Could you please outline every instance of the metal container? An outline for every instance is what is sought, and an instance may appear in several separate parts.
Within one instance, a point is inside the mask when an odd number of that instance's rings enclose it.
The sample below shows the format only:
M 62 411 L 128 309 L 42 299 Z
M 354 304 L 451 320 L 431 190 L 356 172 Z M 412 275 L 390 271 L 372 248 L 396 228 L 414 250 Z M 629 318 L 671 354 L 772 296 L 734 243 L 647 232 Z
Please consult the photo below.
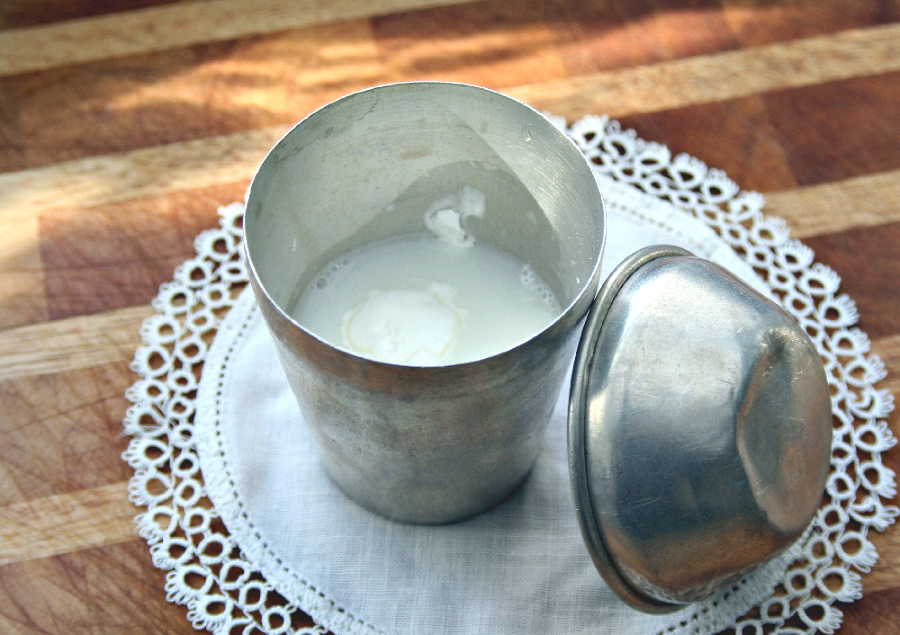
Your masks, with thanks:
M 584 537 L 598 570 L 613 589 L 631 605 L 646 612 L 665 612 L 713 595 L 784 551 L 804 533 L 819 508 L 829 469 L 832 432 L 830 393 L 821 359 L 809 338 L 792 317 L 721 267 L 673 247 L 659 246 L 641 250 L 622 263 L 604 284 L 588 318 L 575 362 L 569 420 L 569 452 L 572 486 Z
M 244 228 L 252 285 L 324 467 L 334 482 L 356 502 L 385 517 L 411 523 L 444 523 L 475 515 L 505 498 L 531 470 L 577 343 L 577 326 L 587 312 L 599 286 L 599 266 L 605 231 L 603 202 L 589 164 L 574 144 L 538 112 L 515 100 L 486 89 L 460 84 L 424 82 L 382 86 L 346 96 L 309 115 L 278 142 L 262 163 L 248 191 Z M 551 287 L 565 309 L 548 327 L 517 347 L 478 361 L 439 367 L 400 366 L 368 360 L 320 339 L 289 316 L 298 294 L 324 265 L 351 249 L 388 237 L 424 231 L 423 211 L 435 200 L 464 186 L 477 188 L 486 194 L 487 213 L 469 226 L 476 237 L 526 261 Z

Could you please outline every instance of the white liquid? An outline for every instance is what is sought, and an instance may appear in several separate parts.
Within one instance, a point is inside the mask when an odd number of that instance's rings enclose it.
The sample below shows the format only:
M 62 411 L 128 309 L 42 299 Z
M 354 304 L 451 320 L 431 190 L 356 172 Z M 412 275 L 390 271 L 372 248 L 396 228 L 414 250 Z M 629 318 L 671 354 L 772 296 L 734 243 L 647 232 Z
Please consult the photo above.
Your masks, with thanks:
M 377 361 L 414 366 L 438 366 L 477 360 L 509 349 L 535 335 L 559 315 L 561 307 L 549 288 L 529 266 L 504 251 L 481 242 L 465 244 L 465 249 L 429 234 L 416 234 L 370 244 L 344 255 L 323 269 L 299 298 L 292 315 L 312 333 L 336 346 Z

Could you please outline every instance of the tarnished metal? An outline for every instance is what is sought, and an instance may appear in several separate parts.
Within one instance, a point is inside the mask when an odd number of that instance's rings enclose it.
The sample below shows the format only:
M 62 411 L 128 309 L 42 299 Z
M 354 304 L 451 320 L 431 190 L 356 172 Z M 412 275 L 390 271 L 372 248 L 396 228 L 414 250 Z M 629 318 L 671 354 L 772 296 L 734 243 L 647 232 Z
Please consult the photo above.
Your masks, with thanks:
M 327 473 L 353 500 L 385 517 L 412 523 L 443 523 L 471 516 L 501 501 L 524 479 L 533 464 L 577 341 L 576 326 L 585 315 L 599 286 L 599 265 L 605 230 L 603 204 L 589 164 L 572 142 L 539 113 L 517 101 L 486 89 L 458 84 L 423 82 L 383 86 L 349 95 L 317 111 L 293 128 L 270 152 L 255 175 L 248 194 L 244 231 L 253 287 L 291 385 Z M 482 219 L 470 219 L 475 238 L 495 245 L 526 262 L 552 287 L 565 310 L 550 326 L 520 346 L 479 361 L 442 367 L 406 367 L 367 360 L 319 339 L 288 315 L 298 293 L 323 266 L 343 253 L 378 239 L 424 230 L 422 216 L 430 203 L 467 185 L 485 192 L 488 210 Z
M 832 431 L 829 389 L 820 356 L 806 334 L 788 314 L 722 268 L 678 248 L 661 246 L 641 250 L 623 263 L 604 284 L 588 319 L 575 363 L 569 425 L 569 449 L 573 491 L 585 539 L 598 570 L 614 590 L 632 605 L 647 612 L 665 612 L 712 595 L 783 551 L 803 534 L 820 505 L 829 467 Z

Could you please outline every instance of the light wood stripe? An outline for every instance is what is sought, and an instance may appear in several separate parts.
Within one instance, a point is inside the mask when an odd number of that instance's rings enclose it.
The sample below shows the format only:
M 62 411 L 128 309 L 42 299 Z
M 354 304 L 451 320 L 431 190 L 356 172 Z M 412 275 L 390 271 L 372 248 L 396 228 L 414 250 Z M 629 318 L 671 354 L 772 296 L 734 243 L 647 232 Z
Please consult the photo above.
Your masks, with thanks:
M 0 507 L 0 566 L 128 541 L 138 537 L 134 516 L 141 511 L 128 500 L 125 482 Z
M 683 59 L 625 70 L 532 84 L 507 91 L 512 95 L 536 107 L 562 115 L 605 114 L 615 117 L 630 114 L 651 112 L 747 96 L 772 91 L 900 70 L 900 23 L 883 26 L 845 31 L 837 34 Z
M 871 174 L 833 183 L 829 183 L 766 194 L 765 213 L 785 219 L 790 225 L 792 237 L 798 238 L 839 232 L 856 227 L 868 227 L 891 223 L 900 222 L 900 170 L 891 172 Z
M 840 79 L 863 73 L 881 73 L 900 69 L 900 24 L 850 31 L 835 35 L 624 70 L 513 88 L 505 91 L 541 109 L 572 118 L 590 114 L 626 115 L 647 112 L 780 89 Z M 34 214 L 61 207 L 86 207 L 249 179 L 268 149 L 289 129 L 288 125 L 200 139 L 117 154 L 77 160 L 37 169 L 0 174 L 0 214 Z M 58 199 L 60 190 L 68 193 L 65 202 Z
M 289 128 L 284 126 L 182 142 L 121 153 L 70 161 L 36 169 L 0 174 L 0 215 L 32 215 L 59 208 L 88 207 L 249 179 L 266 153 Z M 65 200 L 60 199 L 59 192 L 66 192 Z
M 470 0 L 268 0 L 262 3 L 245 0 L 214 0 L 209 2 L 180 3 L 41 26 L 12 30 L 0 34 L 0 76 L 166 50 L 177 47 L 232 39 L 299 28 L 331 22 L 356 19 L 474 1 Z
M 140 329 L 142 322 L 153 314 L 153 310 L 148 304 L 97 314 L 81 316 L 0 331 L 0 380 L 65 372 L 98 366 L 107 363 L 132 360 L 136 348 L 140 343 Z

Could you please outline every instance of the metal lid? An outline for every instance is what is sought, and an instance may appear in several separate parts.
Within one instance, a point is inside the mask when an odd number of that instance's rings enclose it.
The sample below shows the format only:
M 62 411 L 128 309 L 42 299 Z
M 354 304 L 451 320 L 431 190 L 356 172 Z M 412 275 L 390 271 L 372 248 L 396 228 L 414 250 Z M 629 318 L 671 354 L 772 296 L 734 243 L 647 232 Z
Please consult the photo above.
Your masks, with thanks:
M 721 267 L 677 247 L 659 246 L 640 250 L 624 261 L 603 285 L 587 319 L 575 362 L 569 412 L 569 463 L 574 497 L 584 539 L 602 577 L 621 598 L 639 610 L 661 614 L 713 595 L 783 551 L 801 536 L 819 508 L 829 468 L 832 424 L 830 393 L 821 359 L 807 335 L 786 312 Z

